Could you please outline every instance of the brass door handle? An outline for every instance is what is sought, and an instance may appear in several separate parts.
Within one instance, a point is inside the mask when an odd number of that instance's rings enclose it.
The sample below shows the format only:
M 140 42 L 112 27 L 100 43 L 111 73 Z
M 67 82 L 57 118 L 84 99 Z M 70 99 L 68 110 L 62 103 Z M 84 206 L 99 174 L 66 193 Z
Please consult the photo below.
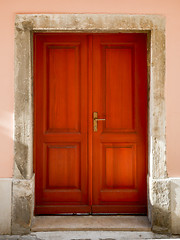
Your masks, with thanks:
M 93 128 L 94 132 L 97 132 L 98 129 L 97 128 L 98 124 L 97 126 L 97 121 L 103 121 L 107 120 L 105 119 L 98 118 L 98 114 L 99 113 L 95 112 L 93 114 Z

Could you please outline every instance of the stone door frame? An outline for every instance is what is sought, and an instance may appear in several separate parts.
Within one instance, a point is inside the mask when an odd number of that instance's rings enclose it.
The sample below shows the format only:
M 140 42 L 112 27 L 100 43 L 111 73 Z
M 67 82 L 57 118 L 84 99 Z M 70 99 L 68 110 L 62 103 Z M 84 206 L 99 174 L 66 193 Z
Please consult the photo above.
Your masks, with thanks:
M 158 15 L 132 15 L 110 14 L 17 14 L 15 22 L 15 102 L 14 125 L 14 168 L 12 198 L 12 234 L 29 233 L 30 229 L 34 206 L 34 184 L 33 161 L 33 53 L 33 40 L 32 36 L 34 31 L 53 32 L 87 32 L 96 33 L 100 32 L 111 33 L 125 32 L 132 33 L 147 33 L 148 39 L 148 55 L 147 59 L 148 65 L 148 158 L 148 174 L 147 178 L 148 200 L 148 217 L 154 231 L 166 232 L 170 230 L 170 184 L 167 177 L 166 160 L 166 140 L 165 93 L 165 17 Z

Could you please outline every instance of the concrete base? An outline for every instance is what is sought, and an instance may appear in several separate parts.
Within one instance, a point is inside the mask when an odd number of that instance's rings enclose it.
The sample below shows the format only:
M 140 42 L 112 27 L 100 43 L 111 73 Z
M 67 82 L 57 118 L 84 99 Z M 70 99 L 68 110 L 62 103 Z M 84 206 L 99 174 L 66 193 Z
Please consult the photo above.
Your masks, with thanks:
M 0 236 L 0 240 L 123 240 L 135 240 L 139 239 L 143 240 L 160 239 L 179 239 L 179 237 L 177 236 L 164 235 L 151 232 L 143 232 L 123 231 L 58 231 L 54 232 L 34 232 L 28 235 L 22 236 L 17 235 L 13 236 Z
M 11 234 L 11 201 L 12 183 L 12 179 L 8 179 L 4 178 L 3 180 L 1 177 L 0 182 L 0 234 Z
M 151 231 L 151 227 L 147 217 L 145 216 L 38 216 L 40 217 L 34 217 L 31 231 L 33 232 L 44 231 Z

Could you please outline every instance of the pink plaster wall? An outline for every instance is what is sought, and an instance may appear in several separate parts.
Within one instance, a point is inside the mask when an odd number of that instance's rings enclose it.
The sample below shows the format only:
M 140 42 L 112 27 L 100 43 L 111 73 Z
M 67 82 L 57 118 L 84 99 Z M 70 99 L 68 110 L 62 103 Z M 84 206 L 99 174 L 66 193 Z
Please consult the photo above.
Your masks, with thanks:
M 167 59 L 166 64 L 167 68 L 166 75 L 166 101 L 167 123 L 167 156 L 168 174 L 172 177 L 180 177 L 180 105 L 180 29 L 180 0 L 14 0 L 0 0 L 0 83 L 0 177 L 12 177 L 13 161 L 13 112 L 14 96 L 13 92 L 14 86 L 14 24 L 15 14 L 26 13 L 109 13 L 132 14 L 160 14 L 166 16 L 166 34 L 167 38 L 166 55 Z

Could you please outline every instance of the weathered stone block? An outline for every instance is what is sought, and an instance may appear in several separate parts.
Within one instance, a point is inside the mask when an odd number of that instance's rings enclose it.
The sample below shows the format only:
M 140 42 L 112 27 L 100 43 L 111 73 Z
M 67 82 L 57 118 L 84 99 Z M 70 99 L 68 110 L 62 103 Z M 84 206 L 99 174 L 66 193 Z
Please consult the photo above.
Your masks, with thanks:
M 149 188 L 150 202 L 149 200 L 151 211 L 151 220 L 152 230 L 155 232 L 163 233 L 167 233 L 171 231 L 171 208 L 170 189 L 170 182 L 168 178 L 166 179 L 155 179 L 149 178 L 149 182 L 150 190 Z
M 12 234 L 25 234 L 30 232 L 31 223 L 33 214 L 34 204 L 34 177 L 30 180 L 18 180 L 14 179 L 13 182 L 13 195 L 12 202 L 13 200 L 12 207 Z

